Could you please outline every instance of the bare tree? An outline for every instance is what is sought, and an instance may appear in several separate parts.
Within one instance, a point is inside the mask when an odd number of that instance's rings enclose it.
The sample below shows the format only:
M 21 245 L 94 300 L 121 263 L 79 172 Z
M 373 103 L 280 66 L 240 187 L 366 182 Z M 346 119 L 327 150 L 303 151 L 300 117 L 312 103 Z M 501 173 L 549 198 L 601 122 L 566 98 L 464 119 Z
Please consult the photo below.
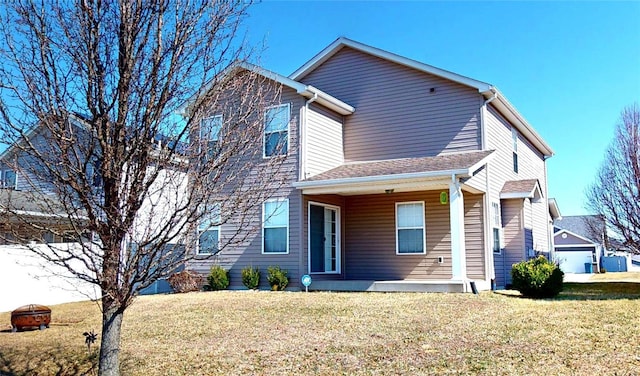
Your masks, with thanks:
M 640 109 L 637 103 L 624 109 L 616 128 L 615 138 L 607 150 L 604 161 L 597 175 L 596 180 L 587 192 L 588 207 L 603 217 L 606 222 L 606 228 L 612 232 L 612 238 L 620 240 L 623 247 L 634 253 L 640 253 Z
M 23 243 L 41 235 L 72 239 L 76 246 L 29 246 L 31 251 L 101 289 L 102 326 L 99 368 L 100 375 L 119 375 L 120 330 L 124 312 L 140 289 L 169 274 L 194 254 L 189 245 L 204 239 L 196 229 L 228 223 L 237 230 L 224 236 L 212 254 L 243 241 L 254 225 L 258 206 L 282 184 L 287 157 L 263 158 L 264 108 L 279 99 L 279 87 L 247 63 L 253 52 L 245 47 L 238 34 L 249 3 L 244 1 L 103 1 L 84 0 L 73 2 L 59 1 L 11 1 L 0 6 L 0 140 L 11 147 L 1 162 L 17 173 L 21 190 L 2 192 L 5 222 L 13 224 L 13 240 Z M 175 116 L 178 109 L 188 116 Z

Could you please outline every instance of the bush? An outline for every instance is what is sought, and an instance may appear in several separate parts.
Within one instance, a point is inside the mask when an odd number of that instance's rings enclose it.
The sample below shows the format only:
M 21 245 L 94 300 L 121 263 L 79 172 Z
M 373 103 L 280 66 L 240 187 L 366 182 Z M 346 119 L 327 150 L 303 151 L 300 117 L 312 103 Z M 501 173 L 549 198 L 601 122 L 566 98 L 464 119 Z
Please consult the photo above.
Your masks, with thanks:
M 184 270 L 186 271 L 177 272 L 170 276 L 167 280 L 173 290 L 177 293 L 182 293 L 194 291 L 199 291 L 203 284 L 203 277 L 196 273 L 191 272 Z
M 278 266 L 269 266 L 267 270 L 268 274 L 267 279 L 273 291 L 281 291 L 285 289 L 288 284 L 288 276 L 287 278 L 288 271 L 282 269 Z
M 513 265 L 511 272 L 513 283 L 513 287 L 525 296 L 535 298 L 549 298 L 557 296 L 563 290 L 563 278 L 564 274 L 557 265 L 549 261 L 543 256 L 539 256 L 531 260 L 521 262 Z
M 229 272 L 218 265 L 216 265 L 211 268 L 209 276 L 207 278 L 208 283 L 206 287 L 209 291 L 213 291 L 226 289 L 229 285 Z
M 260 270 L 256 267 L 246 266 L 248 267 L 243 268 L 241 272 L 243 285 L 250 289 L 257 289 L 259 284 L 260 278 Z

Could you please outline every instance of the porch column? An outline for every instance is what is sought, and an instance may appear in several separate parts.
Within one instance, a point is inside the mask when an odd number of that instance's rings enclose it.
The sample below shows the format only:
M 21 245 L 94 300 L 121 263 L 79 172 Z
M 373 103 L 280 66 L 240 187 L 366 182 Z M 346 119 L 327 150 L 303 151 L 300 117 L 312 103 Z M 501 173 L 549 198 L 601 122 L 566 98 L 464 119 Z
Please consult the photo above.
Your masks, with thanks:
M 462 191 L 458 179 L 454 175 L 449 185 L 450 224 L 451 234 L 451 252 L 452 274 L 452 279 L 461 280 L 466 280 L 466 260 L 465 239 L 464 216 L 464 203 Z

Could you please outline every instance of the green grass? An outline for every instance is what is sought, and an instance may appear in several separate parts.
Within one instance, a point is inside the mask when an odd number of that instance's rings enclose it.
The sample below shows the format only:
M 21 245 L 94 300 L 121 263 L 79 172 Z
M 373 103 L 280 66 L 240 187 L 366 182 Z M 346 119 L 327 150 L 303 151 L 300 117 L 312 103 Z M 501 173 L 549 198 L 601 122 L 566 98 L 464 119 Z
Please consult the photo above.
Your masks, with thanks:
M 219 374 L 274 375 L 388 375 L 469 374 L 516 375 L 546 374 L 553 375 L 598 374 L 635 375 L 640 368 L 640 333 L 637 323 L 640 306 L 640 284 L 589 283 L 568 285 L 559 298 L 550 300 L 521 299 L 516 293 L 448 294 L 393 293 L 326 293 L 210 292 L 140 297 L 125 315 L 122 349 L 123 375 L 215 375 Z M 49 330 L 18 333 L 0 332 L 0 372 L 17 375 L 84 374 L 95 364 L 95 355 L 88 355 L 81 332 L 99 328 L 99 310 L 96 304 L 87 302 L 53 306 L 53 324 Z M 0 313 L 1 329 L 9 328 L 9 313 Z

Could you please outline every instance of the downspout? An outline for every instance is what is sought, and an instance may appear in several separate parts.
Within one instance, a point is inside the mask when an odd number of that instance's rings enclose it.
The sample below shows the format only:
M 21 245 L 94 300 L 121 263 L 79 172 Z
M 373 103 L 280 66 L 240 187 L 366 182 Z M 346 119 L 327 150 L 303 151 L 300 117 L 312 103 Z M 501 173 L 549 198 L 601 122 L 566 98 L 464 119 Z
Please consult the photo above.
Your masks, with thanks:
M 302 148 L 301 153 L 301 157 L 302 161 L 301 166 L 301 175 L 300 180 L 305 180 L 307 175 L 306 166 L 307 165 L 306 160 L 307 132 L 306 132 L 308 116 L 309 108 L 310 104 L 316 101 L 318 97 L 318 93 L 313 93 L 314 95 L 305 102 L 304 111 L 304 117 L 301 135 L 302 140 L 301 144 Z
M 304 114 L 300 131 L 301 145 L 300 157 L 301 161 L 300 166 L 300 181 L 304 180 L 306 177 L 306 158 L 307 134 L 306 130 L 308 117 L 309 108 L 310 104 L 316 101 L 318 97 L 318 93 L 314 93 L 313 97 L 312 97 L 305 102 L 304 110 Z M 308 241 L 303 241 L 305 224 L 304 221 L 304 214 L 306 206 L 304 203 L 304 195 L 301 190 L 301 201 L 299 217 L 300 219 L 299 237 L 301 245 L 301 250 L 304 249 L 304 244 L 308 244 Z M 300 269 L 306 269 L 306 274 L 310 274 L 309 266 L 309 262 L 304 263 L 304 252 L 300 251 L 299 261 Z M 307 257 L 310 251 L 307 248 Z
M 490 164 L 488 161 L 485 167 L 485 183 L 486 191 L 484 203 L 484 212 L 485 224 L 484 229 L 485 239 L 485 244 L 486 259 L 489 265 L 485 269 L 485 278 L 491 283 L 491 289 L 494 289 L 495 275 L 495 269 L 493 257 L 494 256 L 492 246 L 493 242 L 487 242 L 486 240 L 491 239 L 492 235 L 492 228 L 491 223 L 492 217 L 490 211 L 492 201 L 491 192 L 491 187 L 489 182 L 490 168 Z M 481 150 L 486 150 L 487 146 L 487 127 L 485 117 L 485 113 L 487 105 L 497 98 L 497 94 L 492 87 L 491 90 L 494 94 L 484 101 L 480 109 L 481 142 Z

